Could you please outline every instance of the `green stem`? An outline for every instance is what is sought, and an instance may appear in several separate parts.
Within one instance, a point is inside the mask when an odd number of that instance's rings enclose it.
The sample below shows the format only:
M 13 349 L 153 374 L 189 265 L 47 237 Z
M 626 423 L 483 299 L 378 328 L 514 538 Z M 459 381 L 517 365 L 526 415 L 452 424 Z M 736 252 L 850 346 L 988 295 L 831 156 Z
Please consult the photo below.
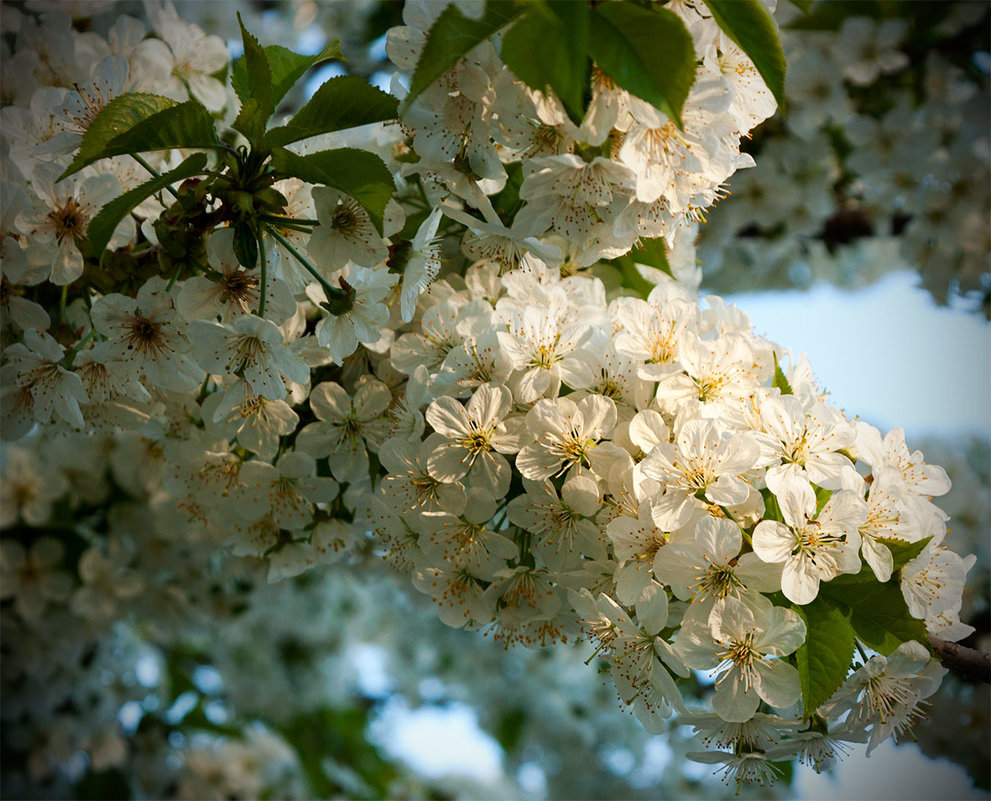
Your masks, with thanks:
M 306 270 L 312 274 L 328 295 L 329 298 L 340 294 L 341 290 L 332 286 L 317 270 L 315 266 L 305 257 L 280 233 L 270 225 L 266 224 L 265 228 L 268 233 L 276 238 L 296 259 Z
M 856 648 L 865 665 L 869 660 L 869 659 L 859 641 L 855 641 Z
M 67 301 L 68 285 L 63 285 L 61 291 L 59 306 L 59 323 L 65 323 L 65 316 Z
M 134 159 L 155 178 L 159 178 L 161 177 L 160 173 L 153 168 L 144 158 L 137 154 L 131 154 Z M 174 198 L 178 199 L 179 197 L 176 191 L 170 186 L 165 187 Z
M 265 313 L 267 282 L 267 258 L 265 249 L 265 245 L 262 234 L 261 224 L 258 223 L 255 230 L 259 251 L 260 275 L 260 296 L 258 308 L 258 316 L 263 318 Z
M 89 332 L 66 353 L 66 369 L 71 369 L 75 358 L 82 349 L 89 341 L 93 339 L 96 334 L 96 329 L 91 327 Z
M 305 224 L 298 224 L 294 221 L 272 217 L 267 215 L 259 218 L 262 221 L 284 230 L 287 229 L 301 233 L 312 234 L 312 229 Z
M 318 220 L 298 218 L 284 217 L 277 215 L 266 214 L 260 215 L 260 219 L 267 223 L 278 225 L 291 224 L 305 226 L 315 226 L 320 224 Z
M 750 547 L 753 549 L 753 545 L 751 535 L 746 530 L 722 504 L 719 507 L 730 521 L 734 522 L 740 530 L 743 537 Z
M 180 263 L 176 270 L 176 271 L 170 280 L 166 288 L 166 292 L 170 292 L 173 287 L 178 279 L 180 274 L 182 270 L 183 265 Z

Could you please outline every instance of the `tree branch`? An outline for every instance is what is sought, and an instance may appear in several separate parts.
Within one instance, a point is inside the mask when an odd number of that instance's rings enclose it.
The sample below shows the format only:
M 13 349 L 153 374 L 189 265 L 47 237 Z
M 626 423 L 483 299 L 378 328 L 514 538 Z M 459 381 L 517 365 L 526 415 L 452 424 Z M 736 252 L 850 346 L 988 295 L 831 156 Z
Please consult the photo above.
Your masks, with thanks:
M 951 642 L 934 637 L 930 637 L 930 642 L 936 655 L 946 667 L 968 680 L 978 682 L 991 683 L 991 654 L 986 653 Z

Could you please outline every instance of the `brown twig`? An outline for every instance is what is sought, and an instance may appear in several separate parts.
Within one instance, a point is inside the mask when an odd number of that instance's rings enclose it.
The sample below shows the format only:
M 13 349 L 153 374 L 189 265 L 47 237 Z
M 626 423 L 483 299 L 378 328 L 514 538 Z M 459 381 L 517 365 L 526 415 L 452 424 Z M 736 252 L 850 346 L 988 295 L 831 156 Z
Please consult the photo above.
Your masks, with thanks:
M 930 642 L 936 655 L 945 666 L 967 680 L 987 683 L 991 683 L 991 654 L 980 651 L 934 637 L 930 637 Z

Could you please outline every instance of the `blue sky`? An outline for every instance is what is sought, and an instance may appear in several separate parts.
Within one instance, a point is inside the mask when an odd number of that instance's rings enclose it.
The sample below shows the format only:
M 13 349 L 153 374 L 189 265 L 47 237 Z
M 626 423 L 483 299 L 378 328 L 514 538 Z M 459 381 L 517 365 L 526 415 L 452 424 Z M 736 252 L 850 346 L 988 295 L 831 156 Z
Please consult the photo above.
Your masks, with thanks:
M 873 286 L 853 293 L 823 284 L 807 290 L 739 294 L 726 297 L 749 315 L 756 331 L 798 354 L 805 352 L 822 387 L 830 392 L 830 402 L 852 416 L 857 415 L 885 431 L 902 426 L 909 440 L 928 434 L 946 435 L 969 432 L 991 435 L 991 326 L 979 315 L 961 308 L 939 308 L 925 291 L 917 287 L 918 277 L 909 271 L 892 272 Z

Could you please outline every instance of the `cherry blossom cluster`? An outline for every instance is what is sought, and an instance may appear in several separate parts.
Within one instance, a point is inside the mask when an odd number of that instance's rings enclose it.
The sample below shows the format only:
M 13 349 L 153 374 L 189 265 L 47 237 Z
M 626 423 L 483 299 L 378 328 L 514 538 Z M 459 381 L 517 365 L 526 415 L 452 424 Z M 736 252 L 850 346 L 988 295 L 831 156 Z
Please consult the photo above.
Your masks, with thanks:
M 587 637 L 619 693 L 649 731 L 661 731 L 676 712 L 718 750 L 699 755 L 739 781 L 769 779 L 773 760 L 800 758 L 820 767 L 847 741 L 876 743 L 908 729 L 943 676 L 925 635 L 958 641 L 972 630 L 958 619 L 966 573 L 974 561 L 946 548 L 946 516 L 930 500 L 950 489 L 945 473 L 908 449 L 900 431 L 883 434 L 827 405 L 806 362 L 753 334 L 745 314 L 710 295 L 700 305 L 692 240 L 699 220 L 735 170 L 752 164 L 738 144 L 775 106 L 753 66 L 698 4 L 672 3 L 695 42 L 697 76 L 677 127 L 662 112 L 624 91 L 596 68 L 585 122 L 574 126 L 555 97 L 526 88 L 500 63 L 497 40 L 482 43 L 409 104 L 398 122 L 305 140 L 298 154 L 349 144 L 377 153 L 395 174 L 396 192 L 379 220 L 342 190 L 286 177 L 270 187 L 284 202 L 250 261 L 237 225 L 209 224 L 222 199 L 197 198 L 200 229 L 186 227 L 196 182 L 165 187 L 123 217 L 103 254 L 91 252 L 89 224 L 107 202 L 185 161 L 180 150 L 103 159 L 58 181 L 108 102 L 133 92 L 200 101 L 224 127 L 241 118 L 232 89 L 218 78 L 230 64 L 225 42 L 180 19 L 170 4 L 147 3 L 148 23 L 124 16 L 105 34 L 79 32 L 66 15 L 11 13 L 10 95 L 2 110 L 2 461 L 0 564 L 4 620 L 26 638 L 50 616 L 78 618 L 96 638 L 122 616 L 147 611 L 150 630 L 169 636 L 192 614 L 229 615 L 260 570 L 272 584 L 330 564 L 380 553 L 435 603 L 441 621 L 530 647 Z M 800 674 L 822 598 L 838 609 L 867 587 L 895 588 L 901 624 L 919 637 L 863 641 L 877 651 L 840 665 L 841 681 L 811 707 Z M 441 4 L 409 3 L 387 46 L 398 67 L 413 68 Z M 626 255 L 642 239 L 663 240 L 673 280 L 656 270 L 631 268 L 653 291 L 636 298 L 609 260 Z M 112 765 L 123 747 L 109 708 L 82 717 L 76 742 Z M 30 652 L 6 667 L 26 699 L 43 697 L 59 664 L 37 673 Z M 712 715 L 685 706 L 694 671 L 710 672 Z M 247 755 L 268 751 L 284 767 L 279 743 L 259 734 Z M 211 772 L 214 763 L 203 753 L 189 775 Z M 519 180 L 515 203 L 505 194 L 514 170 Z M 220 762 L 242 751 L 228 742 Z
M 934 636 L 957 641 L 973 630 L 957 619 L 965 577 L 975 557 L 963 559 L 945 547 L 946 517 L 929 499 L 950 489 L 944 471 L 907 449 L 902 432 L 881 433 L 830 408 L 802 360 L 783 373 L 784 350 L 752 335 L 746 315 L 710 296 L 703 308 L 674 281 L 657 286 L 646 300 L 608 296 L 599 280 L 536 265 L 497 277 L 498 266 L 483 261 L 467 270 L 464 289 L 435 288 L 420 331 L 400 335 L 392 354 L 417 353 L 418 359 L 392 365 L 407 372 L 425 410 L 406 434 L 385 440 L 377 457 L 389 474 L 383 482 L 374 523 L 392 561 L 413 574 L 414 585 L 434 600 L 442 620 L 516 643 L 539 644 L 583 633 L 600 643 L 621 697 L 648 727 L 661 731 L 673 711 L 688 714 L 675 680 L 695 670 L 715 671 L 714 716 L 698 719 L 709 740 L 725 748 L 736 776 L 753 777 L 768 769 L 754 754 L 808 756 L 818 765 L 843 740 L 878 742 L 909 724 L 945 672 L 918 641 L 899 646 L 896 657 L 871 656 L 818 712 L 829 725 L 811 741 L 792 709 L 801 696 L 798 670 L 786 660 L 806 639 L 806 625 L 798 611 L 840 576 L 859 575 L 862 581 L 897 582 L 910 613 Z M 925 544 L 918 555 L 896 570 L 890 542 Z M 874 675 L 891 678 L 891 687 L 867 681 Z

